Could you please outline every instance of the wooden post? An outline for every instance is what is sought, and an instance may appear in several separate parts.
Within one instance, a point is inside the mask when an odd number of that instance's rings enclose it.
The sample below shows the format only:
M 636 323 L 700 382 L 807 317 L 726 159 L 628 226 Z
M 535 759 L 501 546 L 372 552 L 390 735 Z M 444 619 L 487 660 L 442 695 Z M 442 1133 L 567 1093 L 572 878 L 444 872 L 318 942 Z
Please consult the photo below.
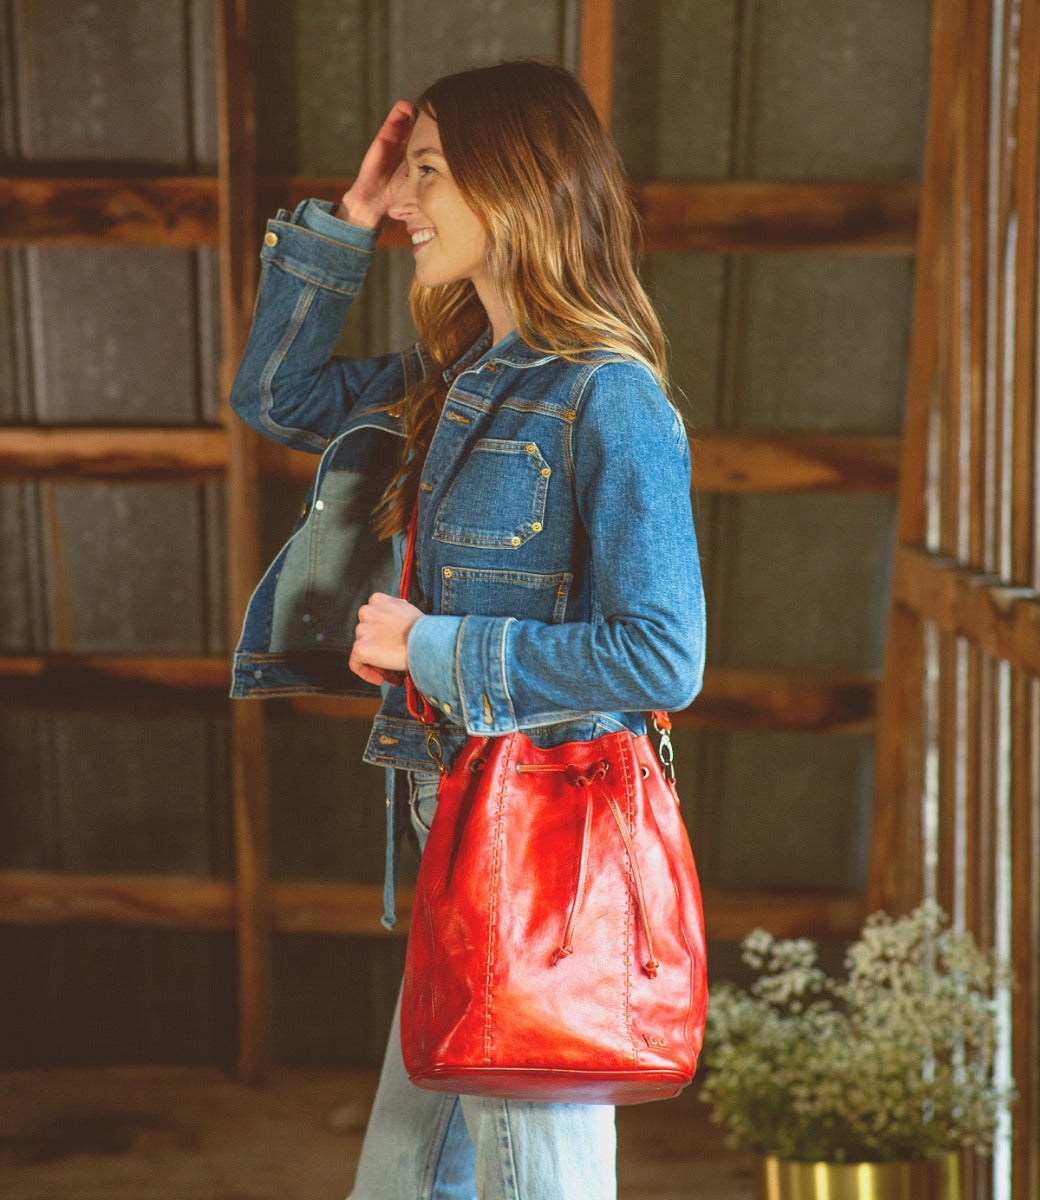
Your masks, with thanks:
M 963 107 L 961 67 L 964 14 L 959 0 L 936 0 L 933 11 L 931 54 L 932 71 L 925 167 L 926 190 L 922 193 L 918 225 L 915 299 L 898 505 L 898 536 L 900 544 L 922 544 L 926 536 L 929 433 L 934 383 L 941 370 L 942 327 L 948 316 L 944 309 L 953 267 L 944 254 L 943 234 L 955 216 L 950 214 L 956 117 Z M 920 863 L 916 859 L 920 821 L 922 719 L 923 627 L 919 613 L 896 599 L 891 610 L 879 709 L 871 848 L 866 889 L 866 908 L 902 911 L 920 897 Z
M 612 116 L 613 72 L 613 0 L 583 0 L 581 10 L 580 74 L 584 85 L 588 92 L 604 126 L 610 129 Z
M 1017 161 L 1013 187 L 1018 231 L 1016 271 L 1012 497 L 1012 580 L 1040 590 L 1040 531 L 1037 527 L 1040 486 L 1037 439 L 1040 432 L 1040 337 L 1036 331 L 1040 307 L 1040 80 L 1040 2 L 1036 0 L 1022 5 L 1018 66 Z M 1013 1070 L 1019 1097 L 1013 1113 L 1013 1179 L 1025 1197 L 1040 1197 L 1040 681 L 1017 672 L 1012 699 L 1012 911 L 1015 915 L 1012 950 L 1019 981 L 1012 998 Z
M 217 0 L 220 154 L 218 194 L 223 346 L 222 387 L 226 398 L 248 334 L 257 279 L 257 226 L 255 196 L 255 116 L 249 36 L 249 0 Z M 265 744 L 262 706 L 254 701 L 231 705 L 231 783 L 235 833 L 239 994 L 238 1074 L 245 1081 L 259 1080 L 267 1068 L 269 1009 L 269 889 L 267 840 Z M 224 410 L 228 418 L 227 517 L 229 624 L 233 645 L 251 589 L 259 575 L 260 561 L 257 526 L 257 448 L 255 435 Z

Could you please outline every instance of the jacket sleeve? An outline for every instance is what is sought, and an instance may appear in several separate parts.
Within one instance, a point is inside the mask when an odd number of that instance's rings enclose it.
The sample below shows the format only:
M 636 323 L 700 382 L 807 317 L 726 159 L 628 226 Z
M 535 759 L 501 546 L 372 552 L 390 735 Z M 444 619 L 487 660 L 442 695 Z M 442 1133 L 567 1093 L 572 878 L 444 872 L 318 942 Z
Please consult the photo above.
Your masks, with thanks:
M 261 277 L 249 339 L 231 391 L 231 404 L 236 413 L 261 434 L 297 449 L 321 452 L 338 431 L 361 392 L 382 374 L 387 376 L 386 394 L 403 393 L 404 365 L 400 354 L 359 361 L 332 354 L 347 313 L 364 282 L 378 234 L 335 219 L 327 202 L 305 201 L 290 215 L 285 209 L 268 223 L 261 250 Z
M 704 600 L 691 507 L 689 450 L 683 425 L 646 368 L 629 363 L 607 363 L 592 375 L 572 429 L 575 502 L 589 539 L 592 598 L 591 620 L 553 625 L 503 616 L 424 617 L 414 625 L 409 641 L 409 665 L 418 687 L 431 690 L 442 708 L 471 734 L 497 735 L 594 711 L 676 710 L 685 707 L 701 688 L 705 643 Z

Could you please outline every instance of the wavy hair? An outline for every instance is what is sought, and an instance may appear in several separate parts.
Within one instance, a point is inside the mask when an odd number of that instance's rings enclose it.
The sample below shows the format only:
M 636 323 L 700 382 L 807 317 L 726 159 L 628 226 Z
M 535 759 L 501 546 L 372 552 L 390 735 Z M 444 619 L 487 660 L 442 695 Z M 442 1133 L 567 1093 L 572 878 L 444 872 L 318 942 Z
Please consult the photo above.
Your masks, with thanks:
M 565 68 L 532 60 L 517 60 L 443 76 L 417 98 L 416 108 L 436 120 L 447 166 L 465 201 L 488 230 L 490 272 L 515 317 L 519 338 L 532 347 L 578 361 L 595 349 L 644 363 L 666 388 L 665 341 L 658 318 L 636 275 L 635 264 L 641 245 L 639 226 L 619 154 L 578 81 Z M 435 367 L 405 398 L 407 435 L 402 462 L 376 510 L 377 531 L 385 537 L 407 525 L 426 454 L 448 390 L 442 372 L 459 358 L 486 327 L 487 317 L 472 285 L 466 280 L 429 288 L 413 282 L 410 298 L 413 319 Z

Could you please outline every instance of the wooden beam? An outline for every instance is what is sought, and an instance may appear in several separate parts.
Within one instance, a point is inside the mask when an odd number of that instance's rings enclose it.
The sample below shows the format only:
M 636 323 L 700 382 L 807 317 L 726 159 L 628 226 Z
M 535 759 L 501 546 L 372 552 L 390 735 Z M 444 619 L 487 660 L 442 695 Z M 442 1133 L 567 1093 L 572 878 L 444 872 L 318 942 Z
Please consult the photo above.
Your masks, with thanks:
M 226 706 L 230 675 L 228 659 L 220 656 L 147 657 L 143 656 L 11 655 L 0 656 L 0 709 L 41 709 L 47 711 L 87 711 L 98 710 L 154 714 L 219 709 Z
M 808 731 L 841 734 L 869 732 L 873 727 L 879 678 L 867 672 L 757 670 L 732 667 L 709 667 L 705 673 L 703 691 L 689 708 L 672 716 L 677 727 L 724 730 Z M 344 720 L 370 718 L 376 711 L 376 702 L 362 699 L 313 696 L 300 696 L 272 703 L 285 704 L 308 716 Z
M 230 677 L 228 660 L 221 656 L 83 656 L 67 655 L 0 655 L 0 708 L 168 712 L 225 705 Z M 761 670 L 730 667 L 709 667 L 705 673 L 704 690 L 690 708 L 674 716 L 677 726 L 725 730 L 753 729 L 853 733 L 869 732 L 874 722 L 878 677 L 866 672 Z M 314 696 L 300 696 L 267 701 L 313 717 L 340 720 L 372 720 L 378 705 L 374 699 Z
M 81 924 L 133 925 L 154 928 L 217 930 L 233 928 L 235 920 L 235 893 L 230 881 L 159 875 L 109 875 L 93 876 L 37 871 L 0 871 L 0 924 L 38 926 Z
M 0 925 L 37 926 L 96 924 L 176 929 L 229 930 L 236 924 L 234 884 L 221 880 L 163 876 L 92 876 L 47 872 L 4 871 L 0 873 Z M 708 936 L 737 941 L 758 926 L 778 936 L 850 936 L 858 930 L 863 916 L 862 898 L 856 893 L 753 890 L 705 887 L 703 897 Z M 393 935 L 381 927 L 382 885 L 288 881 L 270 885 L 270 927 L 281 932 L 387 936 L 403 936 L 407 931 L 412 901 L 411 889 L 400 888 L 397 905 L 399 921 Z
M 911 254 L 914 250 L 919 188 L 914 182 L 841 182 L 775 183 L 751 181 L 652 181 L 633 184 L 633 196 L 643 219 L 646 250 L 653 252 L 779 252 L 806 251 Z M 77 246 L 212 246 L 218 244 L 217 181 L 211 177 L 43 178 L 0 176 L 0 247 L 33 244 Z M 291 208 L 308 197 L 336 199 L 351 185 L 349 176 L 277 176 L 257 179 L 256 204 L 262 214 Z M 384 229 L 379 246 L 403 248 L 409 244 L 402 224 L 390 221 Z
M 901 440 L 896 436 L 867 434 L 765 433 L 734 433 L 693 430 L 690 435 L 694 492 L 729 493 L 785 491 L 892 491 L 897 487 Z M 260 467 L 264 477 L 310 481 L 315 471 L 315 457 L 266 440 L 260 447 Z
M 945 631 L 966 638 L 994 657 L 1040 676 L 1040 593 L 1030 588 L 1012 586 L 989 574 L 944 555 L 930 552 L 919 547 L 900 546 L 896 552 L 894 591 L 895 600 L 921 617 L 934 622 Z
M 635 185 L 635 199 L 645 225 L 646 248 L 651 251 L 686 252 L 764 252 L 821 251 L 910 255 L 914 249 L 919 188 L 916 183 L 777 183 L 720 181 L 716 182 L 649 182 Z
M 888 435 L 791 433 L 775 434 L 720 433 L 694 430 L 691 437 L 695 491 L 724 493 L 775 491 L 890 491 L 897 486 L 900 438 Z M 228 433 L 222 429 L 136 428 L 0 427 L 0 478 L 31 479 L 198 479 L 222 476 L 228 461 Z M 312 480 L 317 458 L 267 440 L 258 447 L 258 472 L 266 478 Z
M 222 429 L 133 427 L 100 428 L 48 427 L 7 427 L 0 428 L 0 479 L 167 479 L 200 479 L 222 475 L 227 459 L 227 435 Z
M 217 245 L 217 179 L 191 176 L 65 177 L 0 176 L 0 248 L 30 244 L 45 244 L 55 246 L 157 246 L 179 248 Z
M 850 734 L 868 733 L 874 728 L 879 680 L 877 676 L 866 672 L 757 670 L 746 668 L 708 666 L 705 672 L 703 691 L 690 707 L 674 717 L 676 725 L 703 729 L 793 731 Z
M 692 475 L 695 491 L 724 493 L 786 491 L 890 491 L 896 489 L 900 451 L 899 437 L 867 434 L 816 434 L 812 433 L 756 434 L 693 431 L 691 436 Z

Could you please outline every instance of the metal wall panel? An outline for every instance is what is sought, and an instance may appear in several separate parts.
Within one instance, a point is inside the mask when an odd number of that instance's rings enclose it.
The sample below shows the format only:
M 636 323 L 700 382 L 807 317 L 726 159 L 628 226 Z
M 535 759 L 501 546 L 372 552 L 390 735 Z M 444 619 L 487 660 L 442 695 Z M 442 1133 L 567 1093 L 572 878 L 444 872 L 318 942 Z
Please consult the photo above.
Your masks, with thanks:
M 4 565 L 0 575 L 0 653 L 25 652 L 42 649 L 45 642 L 45 619 L 46 605 L 41 573 L 42 551 L 38 513 L 38 490 L 30 485 L 0 482 L 0 561 Z
M 309 878 L 377 883 L 382 879 L 382 846 L 385 833 L 384 770 L 361 762 L 368 734 L 368 721 L 318 720 L 279 710 L 268 721 L 269 825 L 272 876 L 291 879 Z
M 53 862 L 55 857 L 55 831 L 49 793 L 43 787 L 45 765 L 49 760 L 41 751 L 41 719 L 33 713 L 6 711 L 0 714 L 0 868 L 41 869 Z
M 615 0 L 614 135 L 630 174 L 637 179 L 727 178 L 733 165 L 736 76 L 740 64 L 742 0 Z
M 422 0 L 391 0 L 387 22 L 388 81 L 392 97 L 414 95 L 435 78 L 446 73 L 514 57 L 542 57 L 575 65 L 568 32 L 574 6 L 563 0 L 534 0 L 521 6 L 506 0 L 456 0 L 451 4 L 430 5 Z
M 863 887 L 870 814 L 873 746 L 870 738 L 781 733 L 731 734 L 725 757 L 723 784 L 728 802 L 717 810 L 712 828 L 712 879 L 720 884 L 803 889 L 853 889 Z
M 0 1066 L 119 1064 L 123 1063 L 228 1064 L 233 1059 L 235 975 L 234 948 L 230 934 L 184 933 L 127 928 L 78 928 L 66 929 L 0 929 L 0 961 L 19 964 L 17 970 L 5 974 L 5 986 L 0 991 Z
M 204 715 L 179 717 L 120 714 L 68 714 L 54 724 L 51 740 L 53 759 L 49 765 L 58 837 L 52 868 L 85 873 L 169 873 L 201 876 L 231 874 L 231 843 L 227 772 L 227 730 L 225 721 L 207 720 Z
M 266 172 L 351 174 L 379 123 L 374 110 L 368 10 L 377 7 L 362 0 L 299 0 L 289 5 L 282 0 L 259 0 L 254 5 L 256 31 L 255 54 L 259 168 Z
M 220 606 L 222 570 L 212 579 L 205 550 L 207 539 L 222 543 L 219 499 L 223 488 L 152 483 L 45 485 L 42 491 L 49 623 L 49 650 L 102 653 L 212 653 L 226 646 L 224 616 Z
M 729 267 L 727 257 L 715 255 L 652 254 L 647 256 L 643 265 L 642 278 L 660 317 L 668 343 L 668 359 L 674 396 L 694 438 L 697 430 L 709 428 L 717 424 L 716 412 L 727 351 L 724 335 L 729 290 Z
M 642 275 L 666 330 L 673 383 L 694 437 L 697 430 L 815 431 L 897 433 L 901 430 L 913 269 L 912 260 L 894 257 L 824 255 L 700 255 L 654 254 L 647 256 Z
M 721 663 L 764 668 L 878 670 L 881 664 L 894 520 L 894 497 L 886 494 L 789 494 L 730 497 L 722 508 L 715 554 L 728 556 L 721 572 L 708 574 L 709 609 L 714 621 L 713 650 Z
M 211 64 L 213 19 L 206 1 L 157 5 L 146 0 L 107 0 L 103 5 L 87 0 L 41 3 L 37 0 L 10 0 L 19 154 L 31 161 L 82 161 L 99 159 L 181 167 L 195 160 L 195 139 L 201 137 L 206 157 L 211 161 L 215 106 L 201 107 L 199 101 L 213 94 L 207 85 L 196 87 L 196 77 Z
M 375 1068 L 381 1064 L 403 969 L 404 941 L 398 938 L 310 936 L 298 934 L 273 938 L 272 973 L 273 1009 L 272 1055 L 275 1061 L 324 1067 L 337 1063 Z
M 30 366 L 31 357 L 28 351 L 28 327 L 23 317 L 27 309 L 27 291 L 25 275 L 25 256 L 23 252 L 0 251 L 0 420 L 13 422 L 25 416 L 26 400 L 31 394 Z
M 902 427 L 909 326 L 913 287 L 913 261 L 907 258 L 827 255 L 760 255 L 736 260 L 733 339 L 735 366 L 732 395 L 725 397 L 725 423 L 748 429 L 780 431 L 806 430 L 899 433 Z
M 920 174 L 927 94 L 930 0 L 791 0 L 781 4 L 758 0 L 749 6 L 755 16 L 750 77 L 751 110 L 745 159 L 750 176 L 765 179 L 834 178 L 915 178 Z
M 200 397 L 205 390 L 211 412 L 217 374 L 213 360 L 214 330 L 204 329 L 209 360 L 203 369 L 196 333 L 200 314 L 196 295 L 200 282 L 194 255 L 180 251 L 145 249 L 34 248 L 27 251 L 33 358 L 34 416 L 40 423 L 193 424 L 202 420 Z M 209 305 L 209 321 L 216 315 Z
M 928 0 L 790 0 L 782 5 L 759 0 L 617 0 L 614 132 L 632 176 L 642 179 L 747 177 L 765 179 L 914 178 L 920 169 L 927 88 Z

